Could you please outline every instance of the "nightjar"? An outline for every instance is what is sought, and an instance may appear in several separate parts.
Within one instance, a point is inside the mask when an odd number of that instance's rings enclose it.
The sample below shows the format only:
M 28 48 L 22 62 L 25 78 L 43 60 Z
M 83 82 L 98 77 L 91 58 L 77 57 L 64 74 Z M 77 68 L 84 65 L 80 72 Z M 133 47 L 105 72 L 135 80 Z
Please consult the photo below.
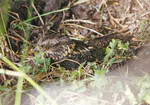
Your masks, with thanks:
M 67 36 L 63 35 L 50 34 L 43 37 L 41 37 L 36 46 L 39 46 L 41 50 L 41 51 L 45 52 L 46 56 L 46 57 L 50 57 L 52 58 L 52 62 L 59 62 L 60 66 L 64 67 L 67 69 L 74 69 L 78 67 L 79 65 L 79 63 L 86 62 L 90 62 L 98 60 L 101 60 L 105 53 L 105 49 L 106 47 L 112 39 L 119 39 L 123 41 L 124 42 L 129 41 L 132 37 L 133 36 L 125 35 L 126 36 L 122 35 L 116 34 L 109 35 L 102 37 L 89 40 L 84 41 L 80 41 L 71 39 Z M 35 50 L 37 50 L 36 48 Z

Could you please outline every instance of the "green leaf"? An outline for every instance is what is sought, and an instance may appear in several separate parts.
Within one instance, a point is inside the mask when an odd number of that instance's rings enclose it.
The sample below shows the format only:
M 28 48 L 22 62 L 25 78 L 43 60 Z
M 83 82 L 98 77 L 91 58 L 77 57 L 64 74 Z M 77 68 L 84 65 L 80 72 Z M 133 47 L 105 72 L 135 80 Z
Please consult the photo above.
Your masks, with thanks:
M 111 67 L 113 63 L 115 63 L 116 58 L 123 58 L 123 56 L 124 50 L 128 50 L 129 43 L 128 41 L 125 45 L 121 43 L 123 42 L 122 41 L 118 39 L 112 39 L 112 40 L 106 48 L 105 53 L 106 54 L 104 58 L 103 63 L 101 65 L 101 69 L 105 69 L 110 67 L 110 65 Z
M 46 59 L 46 67 L 47 67 L 51 64 L 51 60 L 50 57 Z
M 103 69 L 99 70 L 94 70 L 95 74 L 94 72 L 95 76 L 104 77 L 105 77 L 105 75 L 106 69 Z
M 75 71 L 72 72 L 70 77 L 70 81 L 71 81 L 78 77 L 79 73 L 76 69 Z
M 127 84 L 126 85 L 126 89 L 125 94 L 129 100 L 130 101 L 130 105 L 137 105 L 137 104 L 136 97 L 135 99 L 133 92 L 132 94 L 131 90 Z
M 116 58 L 111 58 L 107 64 L 107 67 L 113 66 L 112 65 L 115 61 Z
M 118 44 L 119 49 L 126 50 L 128 50 L 129 42 L 127 42 L 124 46 L 121 42 L 120 40 Z
M 112 50 L 108 47 L 107 46 L 105 54 L 108 55 L 111 51 Z
M 80 64 L 79 69 L 78 67 L 79 76 L 82 76 L 82 69 L 84 66 L 86 62 L 82 62 L 84 63 Z
M 150 104 L 150 93 L 146 95 L 145 96 L 143 100 L 148 104 Z

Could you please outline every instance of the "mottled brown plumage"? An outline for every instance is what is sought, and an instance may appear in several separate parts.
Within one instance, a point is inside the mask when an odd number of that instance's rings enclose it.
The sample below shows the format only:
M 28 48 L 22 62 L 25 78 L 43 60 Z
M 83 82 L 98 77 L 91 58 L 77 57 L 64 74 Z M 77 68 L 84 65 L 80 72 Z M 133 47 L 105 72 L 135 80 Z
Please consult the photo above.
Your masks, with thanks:
M 60 65 L 67 68 L 75 68 L 79 65 L 78 64 L 72 61 L 68 60 L 69 59 L 76 61 L 80 63 L 87 61 L 91 62 L 92 61 L 101 60 L 103 57 L 105 53 L 105 49 L 106 47 L 112 39 L 119 39 L 123 41 L 124 42 L 128 41 L 133 37 L 131 36 L 125 35 L 125 36 L 117 34 L 108 35 L 103 37 L 98 38 L 84 41 L 81 41 L 73 40 L 68 37 L 63 35 L 59 35 L 51 34 L 51 35 L 40 38 L 40 39 L 37 44 L 40 48 L 47 56 L 52 58 L 53 62 L 60 61 L 62 60 L 62 62 L 59 62 Z

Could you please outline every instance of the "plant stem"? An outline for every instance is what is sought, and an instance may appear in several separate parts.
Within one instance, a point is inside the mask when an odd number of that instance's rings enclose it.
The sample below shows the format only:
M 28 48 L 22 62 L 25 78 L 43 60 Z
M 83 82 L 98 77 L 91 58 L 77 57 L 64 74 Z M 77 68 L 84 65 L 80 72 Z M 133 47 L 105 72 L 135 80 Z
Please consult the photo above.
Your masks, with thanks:
M 0 53 L 0 59 L 1 59 L 5 62 L 12 68 L 17 71 L 22 75 L 23 75 L 24 78 L 33 86 L 47 99 L 53 104 L 51 105 L 57 105 L 57 104 L 54 99 L 51 98 L 39 85 L 33 80 L 25 73 L 23 72 L 25 71 L 19 68 L 8 59 L 5 57 Z
M 10 8 L 12 0 L 2 0 L 0 3 L 0 14 L 1 12 L 0 19 L 0 37 L 4 37 L 3 36 L 6 31 L 7 24 L 9 15 L 8 16 L 8 11 Z M 5 19 L 2 18 L 5 17 Z M 2 15 L 3 15 L 3 16 L 2 17 Z

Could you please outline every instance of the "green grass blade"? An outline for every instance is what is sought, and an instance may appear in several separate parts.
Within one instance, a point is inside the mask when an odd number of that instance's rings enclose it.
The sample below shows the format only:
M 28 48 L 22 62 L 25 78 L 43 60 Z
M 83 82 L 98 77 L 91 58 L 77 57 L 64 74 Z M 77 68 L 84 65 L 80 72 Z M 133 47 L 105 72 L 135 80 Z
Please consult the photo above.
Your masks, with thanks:
M 6 57 L 2 56 L 1 52 L 0 54 L 0 58 L 5 62 L 11 67 L 15 70 L 17 71 L 22 75 L 23 75 L 24 78 L 33 86 L 46 98 L 52 103 L 54 103 L 51 105 L 57 105 L 57 104 L 54 99 L 51 98 L 39 85 L 26 74 L 24 73 L 22 69 L 19 68 L 8 59 Z
M 17 88 L 15 99 L 15 105 L 21 105 L 21 101 L 22 91 L 24 78 L 23 77 L 19 77 L 18 79 Z
M 41 17 L 51 14 L 60 12 L 70 9 L 68 8 L 63 8 L 65 9 L 61 9 L 54 11 L 48 12 L 40 15 Z M 35 16 L 35 17 L 28 19 L 22 22 L 22 23 L 26 23 L 31 21 L 37 18 L 39 18 L 39 16 Z

